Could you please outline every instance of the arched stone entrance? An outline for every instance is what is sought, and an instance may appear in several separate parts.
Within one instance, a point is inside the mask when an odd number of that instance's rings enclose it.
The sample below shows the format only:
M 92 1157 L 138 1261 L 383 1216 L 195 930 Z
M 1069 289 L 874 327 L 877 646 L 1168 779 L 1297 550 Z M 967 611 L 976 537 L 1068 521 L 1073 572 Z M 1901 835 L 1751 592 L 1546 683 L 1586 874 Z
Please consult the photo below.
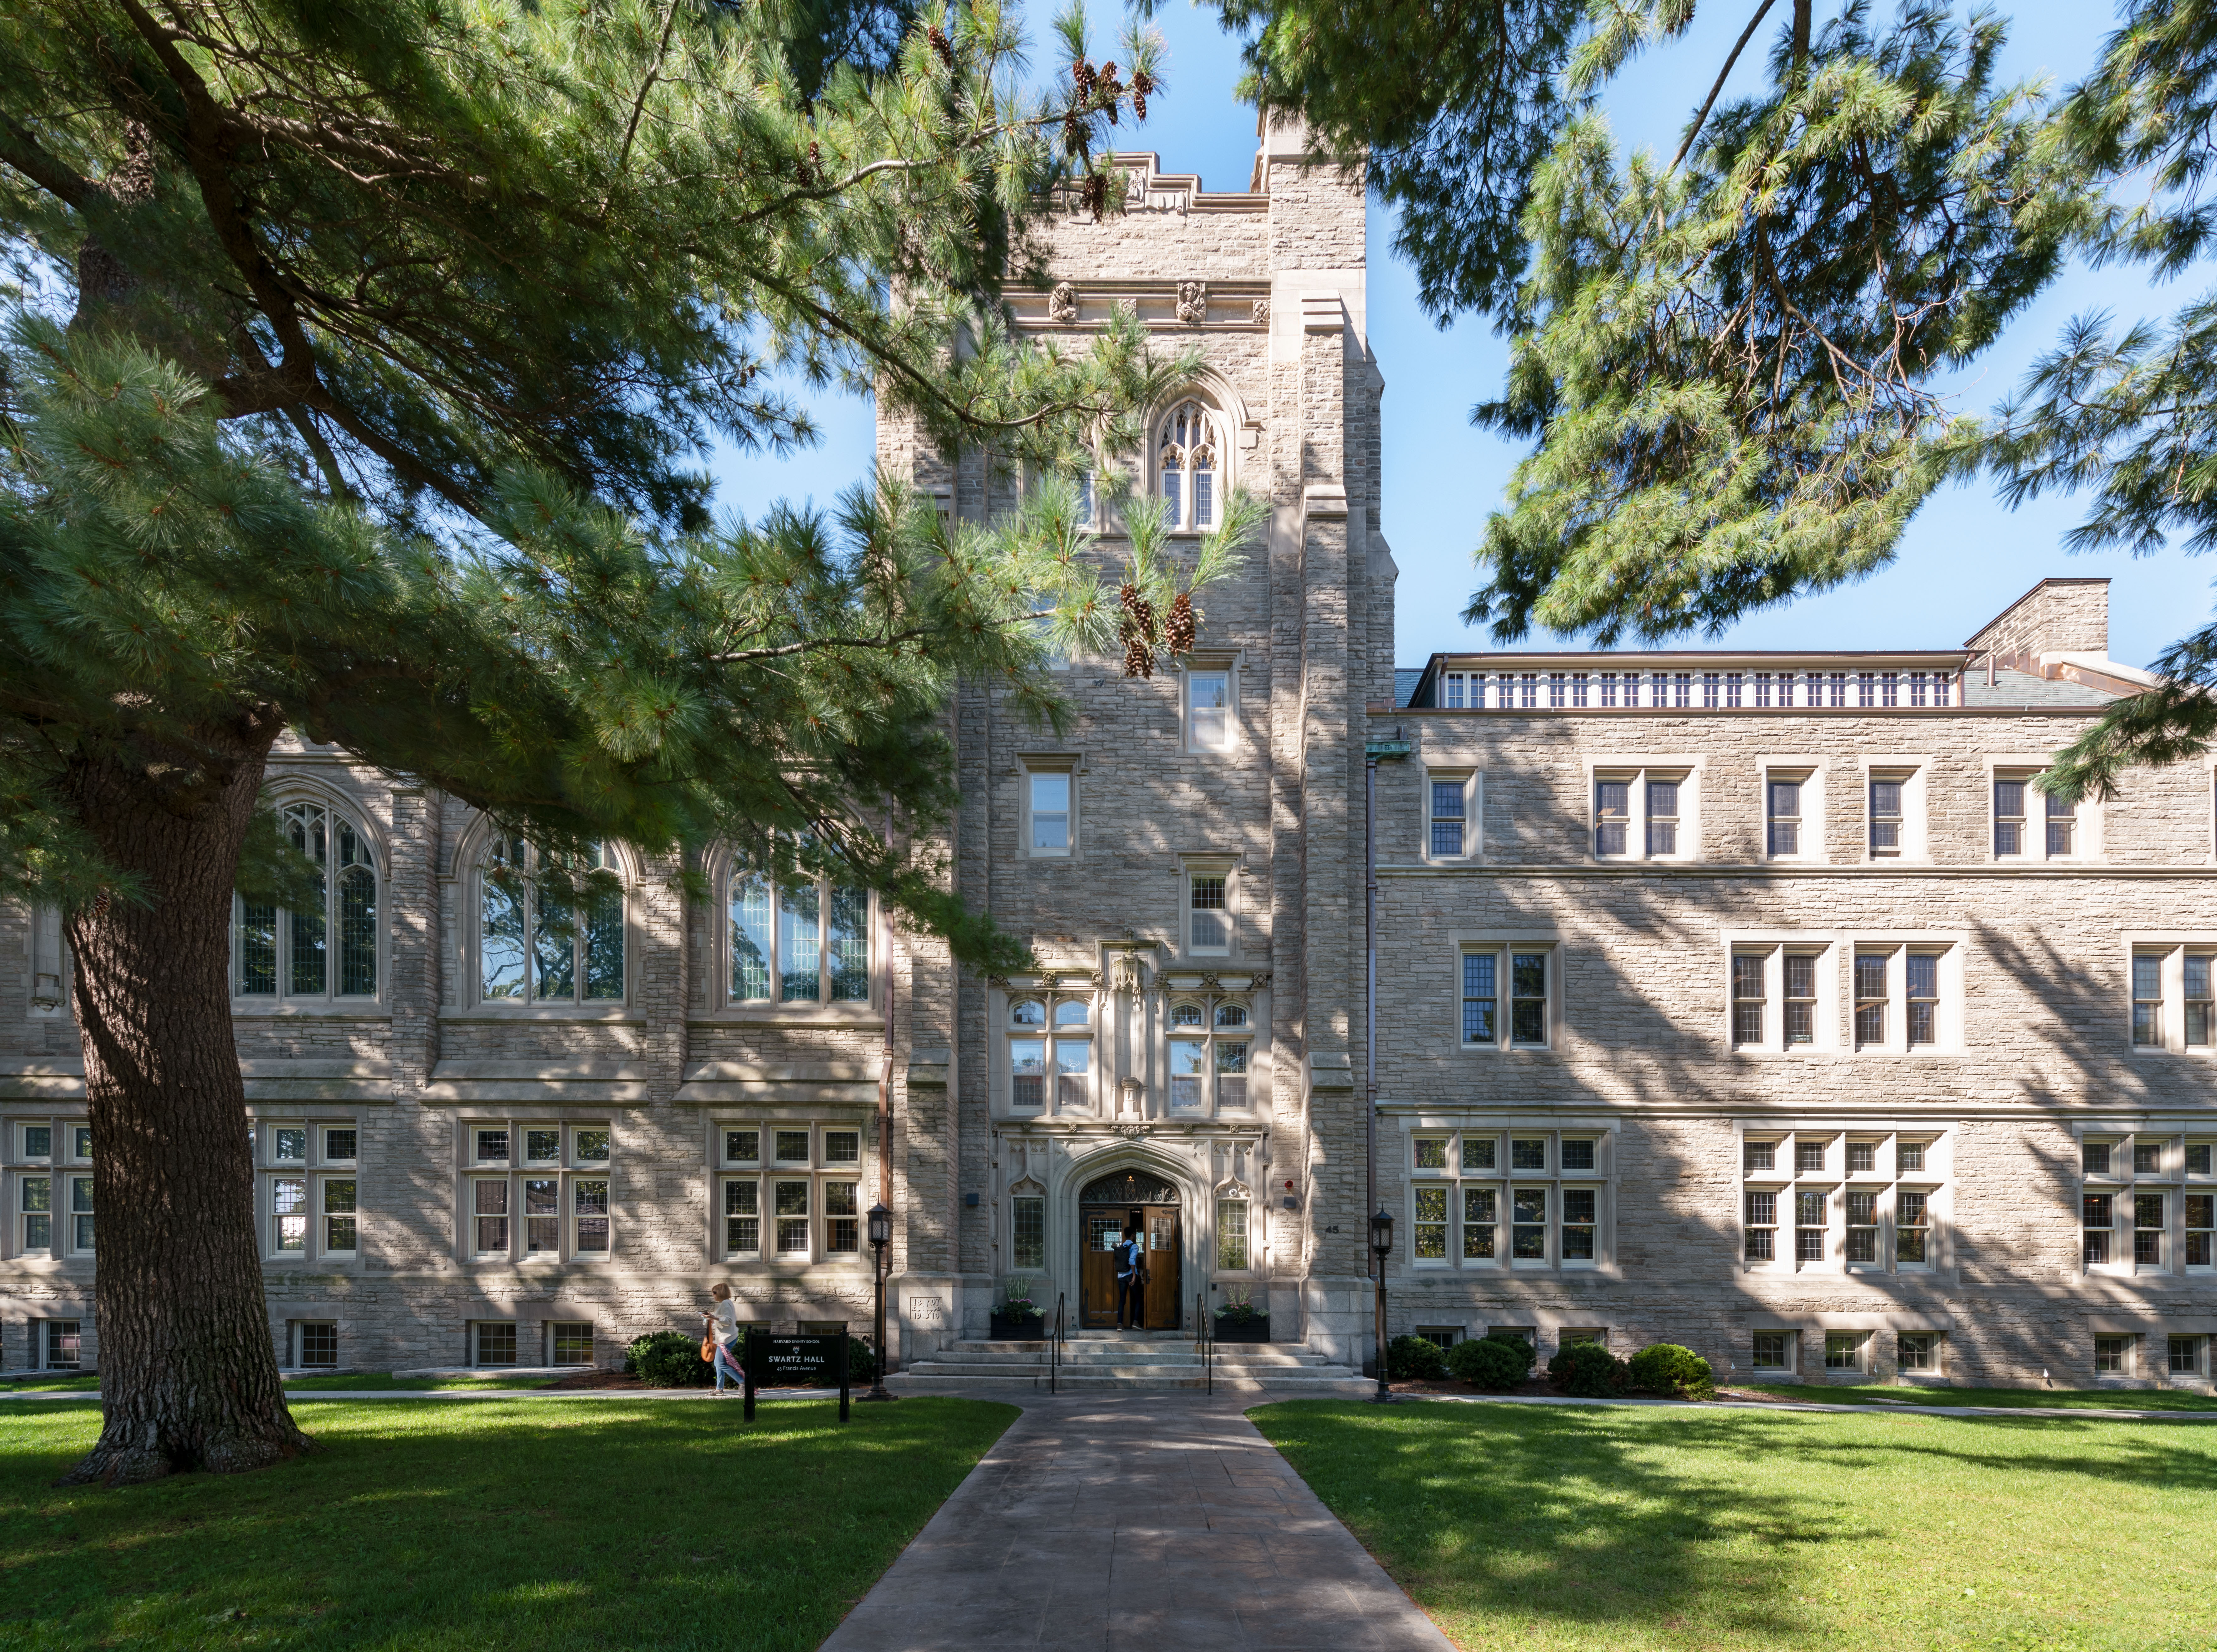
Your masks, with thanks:
M 1117 1323 L 1117 1270 L 1113 1248 L 1127 1233 L 1137 1231 L 1146 1246 L 1142 1264 L 1146 1274 L 1141 1326 L 1150 1330 L 1176 1329 L 1182 1325 L 1183 1234 L 1182 1230 L 1182 1200 L 1176 1185 L 1146 1167 L 1129 1167 L 1096 1177 L 1084 1185 L 1078 1203 L 1080 1248 L 1080 1326 L 1107 1328 Z

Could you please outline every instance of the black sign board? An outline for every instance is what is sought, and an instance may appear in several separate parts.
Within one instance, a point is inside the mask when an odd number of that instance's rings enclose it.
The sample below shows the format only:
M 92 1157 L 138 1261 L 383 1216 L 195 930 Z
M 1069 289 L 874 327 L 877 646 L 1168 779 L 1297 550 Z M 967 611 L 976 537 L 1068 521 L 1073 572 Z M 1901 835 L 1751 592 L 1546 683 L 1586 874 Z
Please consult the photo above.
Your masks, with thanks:
M 848 1339 L 846 1335 L 780 1336 L 750 1331 L 744 1338 L 743 1365 L 744 1419 L 753 1420 L 757 1386 L 838 1387 L 841 1421 L 849 1421 L 850 1402 Z

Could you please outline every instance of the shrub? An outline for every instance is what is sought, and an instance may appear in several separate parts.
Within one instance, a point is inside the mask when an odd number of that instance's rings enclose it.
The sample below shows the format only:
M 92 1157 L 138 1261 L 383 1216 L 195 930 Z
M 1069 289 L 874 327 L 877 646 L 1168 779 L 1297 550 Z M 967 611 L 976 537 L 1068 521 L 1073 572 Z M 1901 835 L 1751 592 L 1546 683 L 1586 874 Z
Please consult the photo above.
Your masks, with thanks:
M 713 1386 L 714 1380 L 713 1365 L 699 1359 L 699 1338 L 672 1330 L 645 1335 L 633 1341 L 627 1348 L 623 1370 L 653 1387 Z
M 1551 1385 L 1573 1396 L 1607 1397 L 1621 1392 L 1628 1381 L 1627 1365 L 1597 1343 L 1580 1342 L 1565 1346 L 1549 1363 L 1547 1374 Z
M 1627 1364 L 1627 1386 L 1638 1391 L 1695 1400 L 1707 1400 L 1715 1397 L 1712 1368 L 1706 1359 L 1685 1347 L 1666 1343 L 1653 1345 L 1637 1353 Z
M 1391 1341 L 1387 1352 L 1388 1380 L 1408 1381 L 1436 1381 L 1446 1376 L 1445 1360 L 1439 1347 L 1427 1339 L 1407 1334 Z
M 875 1381 L 878 1374 L 876 1354 L 870 1343 L 862 1338 L 849 1335 L 848 1339 L 849 1372 L 850 1386 L 867 1384 Z
M 1446 1364 L 1455 1377 L 1485 1390 L 1504 1391 L 1517 1387 L 1527 1379 L 1535 1356 L 1531 1345 L 1522 1339 L 1491 1334 L 1487 1337 L 1459 1342 L 1448 1351 Z

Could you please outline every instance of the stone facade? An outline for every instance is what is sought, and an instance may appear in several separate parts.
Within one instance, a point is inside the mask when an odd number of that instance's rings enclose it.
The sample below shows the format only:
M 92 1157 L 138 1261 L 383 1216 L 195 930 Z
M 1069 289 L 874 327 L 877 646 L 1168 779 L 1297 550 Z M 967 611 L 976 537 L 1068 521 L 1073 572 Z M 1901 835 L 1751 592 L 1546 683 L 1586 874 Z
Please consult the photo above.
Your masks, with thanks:
M 2217 829 L 2208 763 L 2134 775 L 2122 795 L 2051 821 L 2020 780 L 2142 675 L 2108 661 L 2104 585 L 2047 581 L 1960 650 L 1914 654 L 1473 655 L 1393 669 L 1393 563 L 1379 524 L 1380 375 L 1367 345 L 1362 179 L 1300 165 L 1299 134 L 1269 133 L 1246 192 L 1216 194 L 1136 155 L 1124 214 L 1054 219 L 1049 282 L 1010 301 L 1021 327 L 1076 344 L 1124 305 L 1205 365 L 1155 420 L 1134 479 L 1195 521 L 1238 486 L 1269 502 L 1268 537 L 1234 577 L 1206 593 L 1199 650 L 1181 668 L 1129 680 L 1116 659 L 1069 663 L 1070 733 L 1026 724 L 991 687 L 966 686 L 950 707 L 965 800 L 944 846 L 958 887 L 1034 946 L 1034 975 L 987 980 L 834 891 L 754 894 L 709 862 L 710 901 L 688 903 L 663 867 L 611 850 L 623 910 L 529 966 L 568 991 L 534 1002 L 503 937 L 498 847 L 467 807 L 295 743 L 272 763 L 271 794 L 332 835 L 331 958 L 294 979 L 296 922 L 242 912 L 237 1031 L 256 1137 L 272 1333 L 288 1361 L 384 1368 L 612 1360 L 641 1331 L 687 1328 L 712 1279 L 728 1279 L 753 1320 L 868 1327 L 874 1283 L 861 1212 L 882 1198 L 893 1212 L 889 1295 L 905 1359 L 975 1335 L 1011 1279 L 1082 1314 L 1091 1185 L 1164 1187 L 1176 1324 L 1242 1298 L 1269 1312 L 1272 1338 L 1357 1362 L 1373 1352 L 1368 1211 L 1393 1214 L 1389 1329 L 1454 1337 L 1516 1327 L 1548 1355 L 1567 1335 L 1689 1342 L 1729 1375 L 2207 1383 L 2217 1316 L 2209 1211 Z M 90 1168 L 65 959 L 51 914 L 0 909 L 1 1361 L 97 1360 L 91 1260 L 71 1202 Z M 889 418 L 878 459 L 966 519 L 986 519 L 1010 486 L 979 453 L 942 454 Z M 1366 758 L 1375 758 L 1377 1049 L 1365 1047 Z M 375 878 L 372 952 L 343 958 L 341 866 L 353 854 Z M 1123 544 L 1104 505 L 1099 554 L 1113 566 Z

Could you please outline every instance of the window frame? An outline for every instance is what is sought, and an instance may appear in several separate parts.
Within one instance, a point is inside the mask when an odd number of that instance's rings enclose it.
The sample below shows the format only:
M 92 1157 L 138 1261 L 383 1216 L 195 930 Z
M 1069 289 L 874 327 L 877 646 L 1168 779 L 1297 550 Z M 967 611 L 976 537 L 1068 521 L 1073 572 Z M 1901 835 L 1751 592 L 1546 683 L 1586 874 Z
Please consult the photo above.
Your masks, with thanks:
M 1403 1211 L 1411 1239 L 1398 1248 L 1396 1266 L 1416 1274 L 1464 1271 L 1501 1278 L 1540 1273 L 1564 1275 L 1615 1272 L 1615 1131 L 1610 1125 L 1549 1121 L 1534 1124 L 1508 1119 L 1455 1124 L 1411 1119 L 1405 1122 Z M 1518 1164 L 1515 1143 L 1540 1142 L 1545 1165 Z M 1541 1229 L 1539 1254 L 1517 1255 L 1519 1228 Z M 1539 1221 L 1518 1223 L 1519 1194 L 1539 1197 Z M 1565 1143 L 1590 1145 L 1590 1164 L 1565 1167 Z M 1439 1254 L 1427 1254 L 1417 1236 L 1419 1226 L 1439 1235 Z M 1419 1164 L 1427 1154 L 1419 1143 L 1436 1146 L 1441 1164 Z M 1572 1219 L 1581 1198 L 1591 1201 L 1587 1220 Z M 1581 1242 L 1590 1254 L 1573 1254 Z
M 1237 861 L 1230 857 L 1191 857 L 1184 860 L 1178 869 L 1178 923 L 1177 941 L 1181 956 L 1188 959 L 1228 959 L 1240 955 L 1240 928 L 1235 894 L 1238 882 Z M 1203 947 L 1195 941 L 1194 917 L 1196 912 L 1217 911 L 1225 931 L 1223 943 Z M 1221 905 L 1207 907 L 1197 904 L 1197 883 L 1211 879 L 1221 882 Z
M 875 1194 L 871 1125 L 866 1114 L 794 1113 L 783 1109 L 759 1113 L 719 1115 L 708 1122 L 708 1252 L 719 1266 L 757 1269 L 772 1274 L 826 1267 L 849 1271 L 866 1270 L 875 1260 L 865 1230 L 866 1208 Z M 779 1155 L 775 1138 L 780 1133 L 806 1134 L 806 1157 L 798 1160 Z M 779 1185 L 806 1185 L 805 1210 L 795 1213 L 781 1208 Z M 751 1251 L 731 1244 L 732 1223 L 752 1220 L 757 1245 Z M 795 1222 L 805 1224 L 806 1245 L 799 1250 L 784 1248 L 782 1226 Z M 756 1155 L 750 1160 L 732 1156 L 732 1137 L 753 1133 Z M 754 1211 L 732 1212 L 731 1187 L 752 1187 Z M 834 1138 L 852 1136 L 855 1157 L 834 1156 Z M 836 1191 L 849 1189 L 843 1208 Z
M 1164 1081 L 1161 1113 L 1164 1118 L 1191 1119 L 1212 1118 L 1226 1113 L 1250 1113 L 1255 1106 L 1256 1057 L 1259 1041 L 1255 1006 L 1248 994 L 1231 993 L 1204 986 L 1169 990 L 1164 1003 L 1161 1033 Z M 1237 1047 L 1244 1051 L 1238 1074 L 1243 1087 L 1238 1102 L 1226 1101 L 1224 1081 L 1229 1076 L 1219 1051 Z M 1196 1076 L 1203 1080 L 1201 1101 L 1182 1106 L 1176 1102 L 1177 1080 Z M 1198 1075 L 1178 1073 L 1174 1051 L 1179 1045 L 1198 1050 L 1201 1066 Z M 1199 1021 L 1181 1021 L 1181 1014 L 1189 1008 L 1199 1014 Z M 1235 1012 L 1241 1019 L 1236 1023 L 1226 1021 L 1226 1012 Z
M 1429 767 L 1423 770 L 1419 847 L 1421 860 L 1436 864 L 1463 864 L 1482 859 L 1482 774 L 1475 769 L 1453 767 L 1442 768 Z M 1462 810 L 1459 850 L 1451 854 L 1439 852 L 1436 841 L 1436 827 L 1442 817 L 1437 814 L 1438 788 L 1457 787 Z
M 1103 1047 L 1102 995 L 1090 985 L 1020 987 L 1010 983 L 1000 1008 L 999 1060 L 1010 1081 L 1004 1091 L 997 1084 L 997 1094 L 1006 1096 L 1001 1110 L 1009 1117 L 1022 1119 L 1064 1116 L 1096 1116 L 1103 1103 L 1102 1051 Z M 1016 1045 L 1036 1042 L 1041 1045 L 1041 1100 L 1037 1106 L 1018 1100 L 1016 1079 L 1033 1076 L 1017 1071 Z M 1062 1069 L 1059 1045 L 1084 1045 L 1086 1063 L 1078 1085 L 1063 1082 L 1081 1075 Z M 1043 1020 L 1036 1026 L 1019 1023 L 1016 1017 L 1022 1005 L 1040 1004 Z M 1062 1014 L 1066 1008 L 1081 1008 L 1086 1012 L 1082 1024 Z
M 2140 1058 L 2217 1059 L 2217 933 L 2129 933 L 2123 939 L 2122 954 L 2125 1008 L 2121 1032 L 2127 1055 Z M 2140 1008 L 2144 1002 L 2153 1009 L 2156 1037 L 2145 1044 L 2139 1037 Z M 2150 962 L 2156 965 L 2155 995 L 2146 999 L 2141 996 L 2140 964 Z M 2213 996 L 2206 997 L 2188 996 L 2193 985 Z
M 1197 653 L 1186 656 L 1177 672 L 1177 711 L 1182 754 L 1223 759 L 1238 749 L 1241 744 L 1241 697 L 1238 656 Z M 1225 683 L 1224 727 L 1221 743 L 1208 743 L 1201 739 L 1196 730 L 1195 691 L 1199 679 L 1221 675 Z
M 1168 533 L 1181 535 L 1208 533 L 1220 527 L 1233 484 L 1230 416 L 1210 392 L 1190 385 L 1169 398 L 1161 413 L 1149 422 L 1147 452 L 1152 497 L 1171 505 Z M 1180 458 L 1174 469 L 1180 485 L 1174 490 L 1168 484 L 1173 470 L 1164 459 L 1179 416 L 1189 409 L 1199 416 L 1204 439 L 1180 445 Z M 1197 522 L 1197 478 L 1204 470 L 1191 461 L 1203 447 L 1209 450 L 1212 501 L 1211 521 Z
M 1683 863 L 1700 860 L 1701 834 L 1701 797 L 1703 760 L 1699 754 L 1655 753 L 1593 755 L 1584 762 L 1586 825 L 1583 856 L 1587 864 L 1602 865 L 1633 862 Z M 1603 852 L 1600 831 L 1605 822 L 1601 811 L 1600 786 L 1622 782 L 1627 787 L 1624 853 Z M 1652 788 L 1659 783 L 1677 787 L 1677 814 L 1664 817 L 1655 811 Z M 1664 851 L 1655 848 L 1655 828 L 1666 819 L 1671 825 L 1675 847 Z
M 521 1113 L 511 1116 L 457 1119 L 456 1258 L 466 1267 L 510 1267 L 532 1269 L 614 1266 L 627 1235 L 615 1196 L 623 1164 L 613 1117 L 553 1116 Z M 548 1131 L 558 1132 L 557 1153 L 552 1159 L 530 1156 L 530 1135 Z M 479 1156 L 480 1132 L 506 1132 L 504 1157 Z M 556 1243 L 551 1248 L 532 1248 L 531 1223 L 556 1223 Z M 553 1211 L 533 1209 L 533 1184 L 554 1183 Z M 503 1242 L 498 1247 L 484 1246 L 482 1220 L 504 1223 Z M 603 1211 L 587 1209 L 578 1188 L 602 1183 Z M 480 1187 L 499 1186 L 498 1211 L 481 1207 Z M 584 1236 L 590 1224 L 601 1228 L 605 1244 L 588 1243 Z
M 2084 1276 L 2134 1276 L 2204 1280 L 2217 1273 L 2217 1174 L 2195 1166 L 2217 1164 L 2217 1131 L 2206 1119 L 2158 1119 L 2074 1125 L 2078 1162 L 2075 1200 L 2080 1221 L 2079 1270 Z M 2155 1225 L 2142 1225 L 2148 1209 L 2142 1200 L 2162 1200 Z M 2105 1201 L 2106 1223 L 2095 1220 L 2096 1202 Z
M 1029 756 L 1021 760 L 1021 802 L 1019 824 L 1020 859 L 1071 861 L 1079 856 L 1079 761 L 1074 757 Z M 1035 793 L 1037 781 L 1047 777 L 1060 778 L 1065 788 L 1065 806 L 1062 811 L 1064 844 L 1059 848 L 1043 848 L 1035 843 L 1035 823 L 1040 817 Z
M 876 1019 L 880 1016 L 882 979 L 880 903 L 876 893 L 863 885 L 840 885 L 822 872 L 809 880 L 815 895 L 816 997 L 787 997 L 785 989 L 787 971 L 782 966 L 786 939 L 787 907 L 777 878 L 741 865 L 736 856 L 726 856 L 717 874 L 715 917 L 719 962 L 714 1002 L 722 1013 L 746 1016 L 806 1016 L 812 1020 Z M 760 890 L 767 900 L 769 948 L 762 959 L 769 989 L 768 996 L 740 996 L 738 977 L 740 919 L 737 910 L 741 888 L 750 885 Z M 842 972 L 832 936 L 835 899 L 841 895 L 861 895 L 864 990 L 861 996 L 835 997 L 835 983 Z M 1023 830 L 1028 832 L 1028 803 Z
M 268 912 L 273 990 L 250 993 L 247 989 L 244 953 L 249 903 L 236 891 L 232 896 L 229 935 L 229 989 L 235 1015 L 312 1013 L 328 1014 L 380 1014 L 385 1007 L 389 961 L 388 860 L 382 838 L 368 828 L 367 812 L 354 803 L 312 792 L 284 791 L 269 799 L 284 830 L 293 828 L 295 816 L 309 811 L 320 814 L 324 837 L 323 989 L 304 991 L 295 989 L 295 934 L 300 915 L 272 902 L 253 909 Z M 370 988 L 365 992 L 342 991 L 347 971 L 346 935 L 349 922 L 341 885 L 349 871 L 367 870 L 371 884 L 368 928 Z M 342 831 L 353 838 L 361 859 L 342 859 Z
M 1840 1122 L 1810 1119 L 1740 1125 L 1736 1131 L 1740 1171 L 1736 1181 L 1739 1237 L 1735 1248 L 1738 1268 L 1751 1273 L 1933 1276 L 1951 1272 L 1948 1216 L 1952 1208 L 1952 1125 L 1924 1121 Z M 1904 1234 L 1917 1234 L 1921 1257 L 1902 1255 Z M 1856 1169 L 1858 1146 L 1871 1149 L 1871 1169 Z M 1868 1233 L 1870 1257 L 1859 1256 L 1854 1236 Z M 1806 1254 L 1804 1235 L 1820 1232 L 1815 1256 Z M 1815 1224 L 1806 1221 L 1805 1198 L 1817 1198 Z M 1767 1220 L 1756 1220 L 1756 1201 L 1766 1199 Z M 1764 1254 L 1751 1235 L 1771 1236 Z M 1804 1163 L 1807 1149 L 1818 1147 L 1813 1163 Z
M 2072 847 L 2067 852 L 2053 852 L 2050 848 L 2050 817 L 2042 796 L 2030 784 L 2033 776 L 2045 768 L 2052 759 L 2046 753 L 1992 754 L 1985 760 L 1985 863 L 1995 866 L 2099 864 L 2104 858 L 2105 818 L 2103 804 L 2091 798 L 2083 798 L 2072 811 Z M 2022 783 L 2024 789 L 2023 814 L 2014 817 L 2020 824 L 2020 848 L 2006 854 L 1999 848 L 2001 815 L 1998 787 L 2005 783 Z
M 1757 761 L 1760 792 L 1757 799 L 1760 860 L 1767 863 L 1812 865 L 1826 863 L 1827 784 L 1826 762 L 1807 755 L 1764 754 Z M 1778 811 L 1777 786 L 1795 786 L 1794 812 L 1789 816 Z M 1780 848 L 1778 826 L 1791 822 L 1795 842 L 1790 848 Z
M 1452 936 L 1453 986 L 1458 1048 L 1466 1053 L 1478 1051 L 1540 1053 L 1559 1050 L 1565 1023 L 1563 944 L 1559 935 L 1506 933 Z M 1467 1038 L 1469 997 L 1466 996 L 1470 958 L 1494 958 L 1494 1037 L 1487 1041 Z M 1543 983 L 1541 995 L 1519 994 L 1516 960 L 1537 955 L 1542 960 Z M 1536 1040 L 1517 1037 L 1516 1008 L 1519 1003 L 1540 1003 L 1542 1036 Z
M 362 1258 L 362 1231 L 366 1216 L 361 1195 L 360 1119 L 349 1117 L 257 1112 L 251 1116 L 252 1152 L 260 1250 L 265 1266 L 295 1267 L 357 1263 Z M 295 1211 L 280 1208 L 280 1188 L 297 1183 L 302 1200 Z M 289 1217 L 300 1222 L 301 1243 L 288 1247 L 282 1242 L 283 1221 Z M 352 1134 L 353 1154 L 342 1157 L 332 1154 L 334 1135 Z M 343 1248 L 331 1243 L 338 1223 L 351 1223 L 352 1245 Z M 332 1208 L 341 1187 L 350 1189 L 351 1209 Z M 298 1137 L 299 1152 L 292 1151 L 292 1137 Z
M 615 996 L 587 996 L 591 955 L 591 921 L 577 922 L 571 940 L 571 969 L 574 991 L 567 997 L 544 996 L 540 991 L 534 945 L 540 909 L 537 880 L 540 851 L 526 839 L 494 833 L 478 844 L 467 884 L 468 999 L 476 1011 L 504 1015 L 604 1018 L 627 1014 L 635 986 L 634 880 L 627 855 L 612 843 L 594 846 L 601 864 L 586 871 L 608 871 L 616 880 L 622 990 Z M 486 991 L 488 895 L 497 874 L 496 858 L 511 856 L 521 848 L 526 865 L 517 877 L 514 899 L 522 941 L 522 994 L 495 996 Z

